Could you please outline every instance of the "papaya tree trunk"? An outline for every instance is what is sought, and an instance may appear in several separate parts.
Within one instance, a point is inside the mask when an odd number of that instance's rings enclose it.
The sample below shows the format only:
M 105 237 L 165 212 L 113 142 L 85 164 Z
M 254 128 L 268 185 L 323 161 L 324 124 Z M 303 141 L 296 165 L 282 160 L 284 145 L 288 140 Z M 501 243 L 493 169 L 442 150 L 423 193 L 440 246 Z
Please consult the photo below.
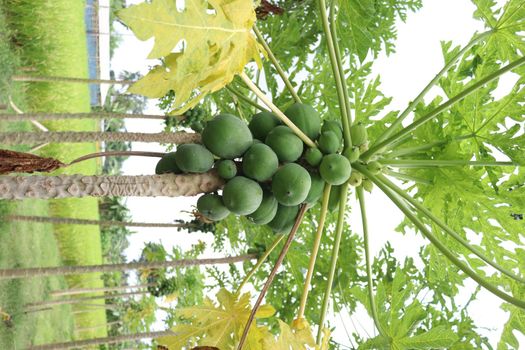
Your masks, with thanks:
M 27 176 L 0 176 L 0 199 L 25 199 L 29 198 L 46 199 L 81 197 L 130 196 L 149 197 L 166 196 L 164 197 L 193 196 L 197 194 L 215 191 L 222 186 L 224 181 L 212 170 L 210 173 L 178 175 L 171 174 L 136 176 L 123 176 L 101 175 L 96 176 L 74 175 L 42 176 L 35 175 Z
M 145 339 L 152 339 L 167 336 L 171 336 L 176 335 L 171 331 L 163 331 L 159 332 L 149 332 L 109 337 L 75 341 L 42 345 L 35 345 L 28 348 L 28 350 L 62 350 L 67 349 L 87 347 L 91 347 L 108 344 L 125 343 L 123 342 L 135 341 Z
M 135 291 L 133 292 L 123 293 L 107 294 L 87 297 L 75 298 L 71 298 L 38 302 L 34 303 L 30 303 L 25 305 L 25 310 L 29 311 L 33 309 L 40 309 L 53 307 L 61 305 L 69 305 L 82 303 L 97 300 L 103 299 L 122 298 L 126 298 L 132 296 L 139 295 L 143 295 L 148 293 L 148 291 Z
M 17 221 L 41 223 L 61 224 L 80 225 L 94 225 L 104 227 L 112 226 L 127 227 L 159 228 L 187 228 L 193 225 L 190 223 L 161 223 L 139 222 L 114 221 L 106 220 L 96 220 L 72 218 L 36 216 L 14 215 L 8 215 L 0 218 L 7 221 Z
M 126 80 L 116 80 L 96 79 L 82 78 L 74 77 L 52 76 L 46 76 L 24 75 L 16 75 L 11 77 L 12 81 L 25 82 L 58 82 L 71 83 L 94 84 L 101 84 L 124 85 L 129 85 L 134 83 L 134 81 Z
M 11 114 L 0 114 L 0 121 L 29 121 L 34 120 L 43 121 L 47 120 L 82 119 L 137 119 L 160 120 L 164 120 L 171 117 L 170 116 L 160 115 L 132 114 L 106 112 L 94 112 L 90 113 L 33 113 Z M 173 118 L 183 118 L 183 116 L 173 116 Z
M 0 133 L 0 144 L 15 145 L 21 144 L 60 143 L 105 142 L 140 142 L 172 144 L 201 143 L 201 136 L 197 133 L 175 132 L 147 133 L 119 132 L 97 132 L 79 131 L 57 132 L 50 131 L 48 132 L 8 132 Z
M 145 289 L 150 287 L 154 287 L 157 283 L 151 283 L 147 284 L 138 285 L 130 286 L 118 286 L 114 287 L 94 288 L 81 288 L 73 289 L 57 290 L 50 293 L 51 296 L 56 297 L 70 296 L 74 295 L 85 294 L 101 293 L 120 292 L 135 289 Z
M 230 264 L 258 258 L 256 254 L 247 254 L 245 255 L 224 257 L 220 258 L 194 259 L 184 259 L 168 261 L 142 262 L 137 262 L 114 264 L 93 265 L 79 266 L 46 267 L 24 268 L 0 269 L 0 279 L 19 278 L 28 278 L 48 276 L 59 275 L 63 276 L 68 275 L 90 273 L 103 273 L 119 271 L 126 271 L 140 269 L 152 269 L 175 268 L 181 268 L 191 266 L 221 264 Z

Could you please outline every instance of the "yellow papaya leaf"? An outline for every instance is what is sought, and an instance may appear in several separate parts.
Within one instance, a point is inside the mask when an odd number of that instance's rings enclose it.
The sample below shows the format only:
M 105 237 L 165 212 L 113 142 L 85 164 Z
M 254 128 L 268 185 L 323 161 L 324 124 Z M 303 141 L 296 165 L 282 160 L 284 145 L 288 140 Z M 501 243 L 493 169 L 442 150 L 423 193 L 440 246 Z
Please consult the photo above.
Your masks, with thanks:
M 177 300 L 179 296 L 179 294 L 180 293 L 176 292 L 165 296 L 164 299 L 164 303 L 166 303 L 168 304 L 173 302 Z
M 260 47 L 255 38 L 251 33 L 251 29 L 256 19 L 253 2 L 245 0 L 198 0 L 186 1 L 183 9 L 178 8 L 175 0 L 154 0 L 149 3 L 144 3 L 121 10 L 118 15 L 125 24 L 129 26 L 140 40 L 154 39 L 154 46 L 148 58 L 163 58 L 163 64 L 155 67 L 150 73 L 132 86 L 128 91 L 154 98 L 162 97 L 172 89 L 175 93 L 174 112 L 180 113 L 190 108 L 207 94 L 219 90 L 231 81 L 235 74 L 241 73 L 246 64 L 253 59 L 260 63 Z
M 308 323 L 304 318 L 293 322 L 291 327 L 287 324 L 279 320 L 280 328 L 280 334 L 277 339 L 271 334 L 267 335 L 263 340 L 263 349 L 282 350 L 306 350 L 315 347 L 315 341 Z
M 241 296 L 229 292 L 222 288 L 216 295 L 218 305 L 207 297 L 202 305 L 184 308 L 177 311 L 177 315 L 188 321 L 188 323 L 179 324 L 172 328 L 175 336 L 168 336 L 157 339 L 159 344 L 166 347 L 170 350 L 177 350 L 191 348 L 197 346 L 203 346 L 216 347 L 222 350 L 234 349 L 238 342 L 251 312 L 250 294 L 246 293 Z M 253 322 L 244 349 L 249 350 L 263 350 L 262 341 L 267 331 L 265 327 L 259 327 Z M 271 306 L 262 306 L 255 317 L 262 318 L 272 316 L 275 311 Z

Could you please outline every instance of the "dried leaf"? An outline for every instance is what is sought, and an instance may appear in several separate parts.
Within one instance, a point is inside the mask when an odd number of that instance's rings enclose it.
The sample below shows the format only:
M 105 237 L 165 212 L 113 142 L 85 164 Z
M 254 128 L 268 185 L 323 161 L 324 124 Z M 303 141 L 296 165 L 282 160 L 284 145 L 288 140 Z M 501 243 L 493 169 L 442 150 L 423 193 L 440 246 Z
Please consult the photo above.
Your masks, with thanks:
M 8 150 L 0 150 L 0 174 L 19 173 L 48 172 L 61 168 L 67 165 L 53 158 L 46 158 L 27 153 L 19 152 Z

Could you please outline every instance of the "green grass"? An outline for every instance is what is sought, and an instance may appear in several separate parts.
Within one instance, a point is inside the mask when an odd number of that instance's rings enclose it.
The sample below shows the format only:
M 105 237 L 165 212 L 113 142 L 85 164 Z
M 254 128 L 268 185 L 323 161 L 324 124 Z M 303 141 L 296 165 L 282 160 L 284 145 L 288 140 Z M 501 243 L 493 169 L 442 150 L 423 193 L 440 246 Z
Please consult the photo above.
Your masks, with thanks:
M 6 20 L 0 19 L 0 23 L 8 23 L 11 32 L 15 34 L 9 50 L 2 53 L 2 48 L 6 48 L 6 36 L 1 37 L 0 56 L 2 63 L 11 62 L 35 70 L 30 74 L 81 77 L 87 77 L 87 57 L 84 22 L 84 2 L 65 0 L 42 1 L 24 0 L 0 0 L 0 9 L 6 13 Z M 51 266 L 63 264 L 77 265 L 98 264 L 102 263 L 99 228 L 94 226 L 57 225 L 53 227 L 33 224 L 25 226 L 22 231 L 18 225 L 3 225 L 0 235 L 8 237 L 24 231 L 19 248 L 11 247 L 18 243 L 13 239 L 1 240 L 2 250 L 17 252 L 16 257 L 0 256 L 0 266 Z M 0 85 L 0 89 L 9 89 L 24 111 L 90 112 L 88 85 L 57 83 L 32 83 L 30 84 Z M 4 209 L 12 212 L 37 214 L 49 212 L 49 215 L 98 219 L 98 204 L 96 199 L 69 199 L 46 202 L 26 201 L 4 205 Z M 52 341 L 66 341 L 72 338 L 71 327 L 61 327 L 61 336 L 48 329 L 53 323 L 51 318 L 55 312 L 46 312 L 41 313 L 46 320 L 47 326 L 30 327 L 33 321 L 15 320 L 15 328 L 27 329 L 25 335 L 36 343 L 44 343 Z M 57 144 L 44 147 L 39 154 L 55 157 L 63 161 L 67 161 L 89 153 L 96 152 L 96 144 Z M 2 293 L 8 295 L 7 302 L 12 309 L 31 301 L 44 299 L 49 288 L 59 286 L 40 281 L 41 289 L 35 287 L 33 295 L 21 294 L 18 299 L 12 297 L 16 292 L 13 285 L 0 285 L 0 297 L 3 303 Z M 92 309 L 88 312 L 76 313 L 74 317 L 75 328 L 85 328 L 98 326 L 106 322 L 104 309 Z M 51 130 L 98 130 L 98 124 L 92 120 L 45 123 Z M 104 286 L 99 275 L 68 276 L 67 283 L 71 286 L 85 288 L 95 288 Z M 67 169 L 67 173 L 95 174 L 97 170 L 97 162 L 88 161 Z M 90 332 L 83 333 L 80 338 L 102 337 L 107 334 L 103 327 Z M 10 346 L 0 347 L 10 349 L 17 338 L 19 330 L 10 335 L 0 333 L 2 339 L 9 338 Z M 0 71 L 0 80 L 5 82 L 12 73 L 15 65 L 11 63 L 11 68 Z M 62 310 L 64 322 L 72 320 L 67 308 Z M 18 57 L 14 60 L 2 61 L 8 55 Z M 78 307 L 74 307 L 72 311 L 83 311 Z M 18 124 L 17 128 L 31 127 Z M 57 279 L 56 283 L 63 283 L 63 279 Z M 32 283 L 25 280 L 17 283 Z

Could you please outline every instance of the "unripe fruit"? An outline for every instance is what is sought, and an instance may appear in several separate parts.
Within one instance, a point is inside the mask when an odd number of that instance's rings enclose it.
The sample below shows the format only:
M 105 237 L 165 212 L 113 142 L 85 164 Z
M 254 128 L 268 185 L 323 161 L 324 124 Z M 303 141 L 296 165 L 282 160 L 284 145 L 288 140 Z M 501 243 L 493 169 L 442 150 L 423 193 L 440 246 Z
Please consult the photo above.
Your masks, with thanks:
M 263 190 L 257 182 L 242 176 L 237 176 L 225 184 L 223 191 L 223 204 L 232 212 L 239 215 L 248 215 L 256 211 L 263 199 Z
M 361 153 L 359 149 L 359 147 L 355 147 L 355 146 L 350 149 L 347 149 L 344 154 L 350 162 L 351 163 L 353 163 L 357 161 L 358 160 Z
M 222 160 L 216 163 L 216 168 L 218 172 L 218 175 L 222 178 L 228 180 L 236 176 L 237 172 L 237 167 L 234 161 L 232 160 Z
M 334 132 L 330 131 L 324 131 L 326 132 L 322 132 L 318 140 L 318 142 L 319 148 L 324 152 L 322 153 L 328 154 L 335 153 L 340 148 L 341 142 L 341 141 Z
M 175 159 L 176 152 L 169 152 L 171 153 L 166 153 L 158 162 L 155 169 L 155 173 L 158 174 L 162 174 L 171 173 L 178 174 L 182 173 L 181 169 L 177 166 Z
M 203 173 L 211 169 L 213 165 L 214 161 L 213 154 L 209 151 L 203 146 L 198 144 L 184 144 L 178 146 L 175 156 L 175 160 L 177 165 L 183 172 L 188 173 Z
M 265 192 L 263 196 L 263 200 L 257 210 L 251 214 L 247 215 L 247 218 L 255 224 L 258 225 L 266 224 L 273 220 L 277 211 L 278 203 L 274 196 L 271 193 Z
M 358 123 L 351 126 L 350 131 L 353 146 L 354 145 L 359 146 L 366 143 L 368 139 L 367 131 L 365 127 L 365 126 L 360 123 Z
M 197 202 L 197 208 L 200 213 L 210 220 L 217 221 L 221 220 L 225 218 L 229 215 L 230 211 L 225 207 L 222 201 L 220 196 L 215 194 L 205 194 L 199 198 Z
M 312 166 L 318 166 L 322 160 L 323 156 L 322 152 L 317 148 L 309 148 L 305 153 L 305 158 L 308 164 Z
M 362 185 L 364 189 L 364 190 L 370 193 L 372 192 L 374 185 L 372 181 L 366 178 L 362 180 Z
M 260 182 L 270 179 L 277 170 L 279 164 L 277 155 L 275 153 L 270 147 L 263 143 L 259 143 L 251 146 L 243 156 L 242 165 L 244 175 Z
M 383 165 L 377 161 L 372 161 L 367 164 L 367 169 L 374 175 L 380 174 L 383 168 Z
M 322 124 L 321 132 L 330 131 L 334 132 L 341 142 L 343 138 L 342 127 L 340 123 L 340 122 L 332 120 L 326 120 L 328 121 L 324 121 L 323 126 Z
M 318 138 L 321 128 L 321 119 L 317 111 L 311 106 L 306 104 L 299 103 L 295 103 L 288 108 L 287 108 L 284 114 L 302 131 L 311 139 L 314 140 Z
M 280 168 L 275 174 L 272 179 L 272 192 L 279 203 L 286 206 L 292 206 L 300 204 L 307 198 L 311 185 L 311 179 L 307 170 L 295 163 L 289 163 Z
M 356 171 L 353 171 L 349 179 L 349 185 L 356 187 L 360 186 L 362 182 L 363 177 L 362 174 Z
M 265 142 L 276 154 L 280 162 L 294 162 L 300 157 L 303 152 L 303 143 L 301 139 L 295 135 L 289 127 L 285 126 L 276 126 L 267 136 Z
M 242 156 L 247 149 L 252 145 L 253 139 L 251 132 L 245 122 L 233 115 L 229 114 L 218 114 L 215 118 L 208 122 L 202 133 L 202 142 L 211 152 L 219 157 L 226 159 L 233 159 Z
M 266 137 L 271 130 L 282 123 L 280 121 L 272 112 L 263 111 L 254 115 L 250 121 L 248 126 L 254 138 L 259 140 L 264 141 Z
M 340 185 L 347 181 L 351 174 L 352 169 L 350 163 L 347 158 L 341 155 L 337 154 L 331 154 L 324 156 L 319 169 L 322 178 L 328 183 L 332 185 Z

